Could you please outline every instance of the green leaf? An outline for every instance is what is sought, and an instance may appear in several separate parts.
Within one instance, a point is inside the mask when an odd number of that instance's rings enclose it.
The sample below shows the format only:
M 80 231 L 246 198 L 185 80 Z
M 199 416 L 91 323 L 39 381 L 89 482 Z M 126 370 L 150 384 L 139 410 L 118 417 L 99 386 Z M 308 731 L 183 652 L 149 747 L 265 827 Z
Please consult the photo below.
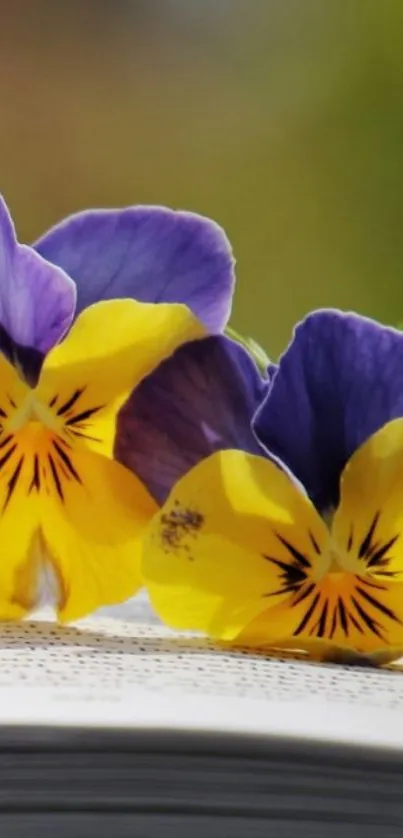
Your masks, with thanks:
M 225 330 L 225 334 L 230 338 L 244 347 L 254 359 L 258 367 L 262 372 L 266 372 L 268 366 L 270 362 L 270 360 L 265 351 L 253 338 L 240 335 L 236 330 L 229 326 Z

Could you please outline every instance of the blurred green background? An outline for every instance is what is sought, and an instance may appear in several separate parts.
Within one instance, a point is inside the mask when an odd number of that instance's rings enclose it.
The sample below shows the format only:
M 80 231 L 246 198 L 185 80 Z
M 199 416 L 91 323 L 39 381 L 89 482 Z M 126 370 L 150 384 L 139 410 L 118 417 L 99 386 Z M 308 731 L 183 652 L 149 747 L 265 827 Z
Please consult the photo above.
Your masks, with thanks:
M 30 241 L 61 216 L 84 207 L 155 203 L 190 209 L 212 216 L 226 228 L 237 258 L 238 285 L 232 323 L 240 332 L 253 335 L 275 357 L 288 340 L 293 324 L 310 309 L 322 306 L 352 308 L 395 324 L 403 316 L 403 3 L 399 0 L 162 0 L 15 0 L 0 4 L 0 146 L 1 188 L 15 217 L 21 240 Z

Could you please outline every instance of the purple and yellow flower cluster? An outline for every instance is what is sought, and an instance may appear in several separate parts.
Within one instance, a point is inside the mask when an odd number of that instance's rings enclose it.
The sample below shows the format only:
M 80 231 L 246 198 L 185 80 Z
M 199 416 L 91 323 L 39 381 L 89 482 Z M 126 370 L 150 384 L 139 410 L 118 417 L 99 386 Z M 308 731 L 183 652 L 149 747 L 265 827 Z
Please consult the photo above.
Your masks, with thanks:
M 155 207 L 81 213 L 62 222 L 31 247 L 18 244 L 7 208 L 0 206 L 0 618 L 20 618 L 36 608 L 44 578 L 51 572 L 59 618 L 70 621 L 105 604 L 123 601 L 145 584 L 157 614 L 172 627 L 200 631 L 218 640 L 246 645 L 296 649 L 312 654 L 347 652 L 385 660 L 400 656 L 403 649 L 403 333 L 354 314 L 330 310 L 315 311 L 299 324 L 279 363 L 260 367 L 246 348 L 223 334 L 229 318 L 234 284 L 232 251 L 222 230 L 213 222 L 195 215 Z
M 50 579 L 60 620 L 72 620 L 104 604 L 125 600 L 142 585 L 140 565 L 144 532 L 158 505 L 137 475 L 119 463 L 114 455 L 117 414 L 141 380 L 182 343 L 221 329 L 228 319 L 233 279 L 233 262 L 228 242 L 219 227 L 194 215 L 155 208 L 137 208 L 113 212 L 84 212 L 66 220 L 30 247 L 18 244 L 8 210 L 2 201 L 0 215 L 0 619 L 19 618 L 32 611 L 40 600 L 44 580 Z

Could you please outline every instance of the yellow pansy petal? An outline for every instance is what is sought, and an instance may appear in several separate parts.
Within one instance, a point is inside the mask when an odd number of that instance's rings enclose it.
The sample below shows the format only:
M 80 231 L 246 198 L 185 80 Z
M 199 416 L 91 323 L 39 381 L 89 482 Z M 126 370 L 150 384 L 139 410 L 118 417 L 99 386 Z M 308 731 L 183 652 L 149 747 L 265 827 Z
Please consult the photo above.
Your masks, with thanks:
M 387 647 L 403 647 L 403 583 L 393 583 L 389 585 L 374 584 L 348 573 L 328 574 L 313 587 L 303 601 L 292 595 L 277 606 L 264 613 L 247 625 L 237 638 L 237 642 L 253 646 L 283 646 L 311 651 L 317 648 L 318 643 L 328 648 L 332 645 L 336 648 L 342 648 L 365 654 L 383 650 Z
M 191 470 L 174 488 L 168 500 L 151 525 L 144 547 L 143 575 L 155 608 L 162 619 L 174 627 L 200 630 L 223 639 L 231 639 L 255 616 L 280 600 L 321 563 L 321 550 L 327 539 L 327 530 L 308 499 L 298 490 L 284 473 L 268 460 L 238 451 L 225 451 L 213 455 Z
M 59 471 L 60 491 L 41 496 L 41 516 L 43 536 L 60 584 L 59 616 L 64 621 L 74 620 L 103 605 L 121 602 L 133 595 L 141 585 L 140 570 L 141 539 L 146 525 L 156 510 L 156 505 L 136 477 L 119 464 L 91 452 L 77 450 L 69 456 L 74 472 Z
M 403 419 L 398 419 L 389 423 L 370 438 L 355 452 L 345 467 L 341 481 L 341 498 L 339 507 L 334 516 L 332 531 L 335 547 L 344 566 L 357 573 L 369 574 L 383 580 L 403 581 Z
M 39 522 L 36 500 L 29 495 L 32 475 L 29 469 L 29 462 L 32 455 L 32 437 L 23 433 L 14 431 L 15 420 L 22 411 L 30 391 L 29 387 L 21 380 L 15 368 L 0 353 L 0 620 L 19 619 L 25 615 L 35 603 L 36 593 L 36 565 L 33 556 L 33 546 L 37 537 Z
M 43 417 L 48 422 L 48 410 L 52 411 L 54 431 L 61 430 L 70 438 L 108 456 L 112 456 L 116 413 L 136 385 L 182 343 L 205 336 L 205 329 L 185 306 L 173 304 L 148 304 L 126 299 L 99 302 L 82 311 L 64 341 L 50 352 L 46 359 L 36 393 L 38 401 L 47 406 Z
M 0 615 L 1 619 L 20 617 L 35 604 L 37 590 L 37 562 L 34 553 L 34 546 L 38 536 L 39 520 L 37 497 L 32 491 L 32 473 L 31 468 L 34 440 L 32 434 L 22 432 L 14 437 L 0 436 Z

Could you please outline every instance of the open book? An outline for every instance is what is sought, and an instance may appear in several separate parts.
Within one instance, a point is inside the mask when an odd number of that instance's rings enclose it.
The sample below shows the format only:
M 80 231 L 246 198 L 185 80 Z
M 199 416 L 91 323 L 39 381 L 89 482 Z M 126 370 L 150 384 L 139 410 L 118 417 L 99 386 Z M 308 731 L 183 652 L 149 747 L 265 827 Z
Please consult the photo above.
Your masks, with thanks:
M 203 838 L 299 838 L 352 838 L 356 836 L 387 838 L 403 836 L 403 675 L 398 671 L 381 671 L 269 658 L 263 654 L 224 650 L 194 636 L 173 634 L 153 617 L 144 597 L 99 615 L 63 629 L 48 621 L 0 626 L 0 838 L 107 838 L 151 838 L 155 836 Z

